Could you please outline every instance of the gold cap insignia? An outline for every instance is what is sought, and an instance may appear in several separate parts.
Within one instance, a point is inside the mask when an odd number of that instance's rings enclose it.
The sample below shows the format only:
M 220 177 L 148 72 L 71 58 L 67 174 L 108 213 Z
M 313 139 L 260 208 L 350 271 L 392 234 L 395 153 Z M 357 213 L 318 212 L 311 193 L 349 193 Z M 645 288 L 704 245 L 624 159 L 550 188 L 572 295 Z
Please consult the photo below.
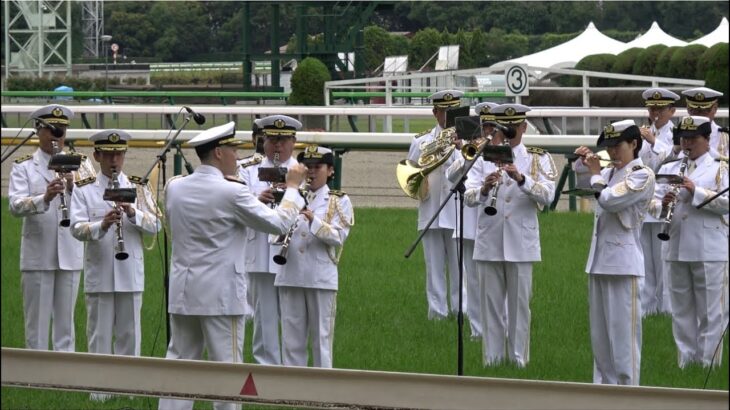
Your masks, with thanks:
M 316 145 L 308 145 L 305 149 L 304 153 L 304 157 L 307 158 L 321 158 L 323 155 L 318 152 L 318 146 Z
M 516 110 L 514 108 L 510 107 L 509 107 L 505 109 L 504 114 L 507 116 L 513 116 L 516 114 Z
M 117 143 L 120 139 L 120 136 L 116 133 L 112 133 L 108 138 L 109 141 L 113 143 Z
M 453 95 L 451 93 L 447 93 L 443 96 L 443 100 L 446 101 L 451 101 L 453 99 Z
M 680 129 L 687 130 L 693 130 L 697 128 L 694 123 L 694 122 L 693 118 L 688 116 L 683 119 L 680 125 Z
M 59 117 L 63 116 L 63 110 L 57 107 L 52 110 L 52 115 L 55 117 Z
M 705 95 L 704 94 L 700 92 L 695 94 L 694 99 L 697 101 L 703 101 L 705 99 Z
M 660 92 L 656 91 L 652 96 L 653 99 L 657 100 L 662 98 L 662 96 Z
M 482 114 L 489 114 L 490 112 L 490 107 L 488 106 L 483 106 L 480 112 Z
M 275 120 L 273 125 L 277 128 L 284 128 L 286 124 L 285 125 L 285 121 L 281 119 L 276 119 L 278 120 Z

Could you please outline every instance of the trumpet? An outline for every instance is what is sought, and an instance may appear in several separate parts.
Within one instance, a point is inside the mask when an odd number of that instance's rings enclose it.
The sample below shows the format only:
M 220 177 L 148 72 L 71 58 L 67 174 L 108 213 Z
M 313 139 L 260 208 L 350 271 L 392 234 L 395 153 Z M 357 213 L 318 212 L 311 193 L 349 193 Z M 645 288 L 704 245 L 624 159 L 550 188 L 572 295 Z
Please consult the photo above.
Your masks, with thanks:
M 116 223 L 115 232 L 116 236 L 115 249 L 115 259 L 120 260 L 126 260 L 129 255 L 125 250 L 125 246 L 124 242 L 123 231 L 122 218 Z M 119 181 L 118 174 L 115 168 L 112 168 L 112 175 L 110 181 L 110 188 L 117 191 L 120 187 Z M 114 206 L 117 211 L 119 206 L 117 202 L 114 202 Z
M 680 184 L 674 184 L 671 191 L 674 195 L 673 200 L 666 205 L 662 207 L 659 217 L 660 220 L 663 220 L 663 227 L 661 232 L 656 236 L 663 241 L 668 241 L 670 238 L 669 229 L 680 191 Z M 685 150 L 682 160 L 679 167 L 679 177 L 683 178 L 687 168 L 689 160 L 689 150 Z
M 60 202 L 59 208 L 61 212 L 61 219 L 59 225 L 62 227 L 69 227 L 70 223 L 69 210 L 66 201 L 66 197 L 65 192 L 68 190 L 67 185 L 66 178 L 64 173 L 56 172 L 56 177 L 61 179 L 63 186 L 63 192 L 59 194 Z M 53 155 L 60 154 L 61 150 L 56 140 L 52 140 L 53 151 Z
M 479 138 L 472 141 L 463 145 L 461 151 L 462 155 L 467 161 L 471 161 L 475 159 L 475 158 L 485 145 L 490 143 L 494 135 L 490 135 L 485 138 Z
M 281 265 L 285 265 L 287 262 L 287 256 L 290 243 L 298 224 L 298 218 L 284 235 L 280 235 L 274 243 L 274 245 L 281 245 L 281 249 L 279 253 L 273 256 L 274 263 Z M 308 189 L 312 179 L 308 177 L 304 186 L 299 190 L 305 200 L 305 207 L 302 209 L 306 209 L 308 204 L 307 197 Z

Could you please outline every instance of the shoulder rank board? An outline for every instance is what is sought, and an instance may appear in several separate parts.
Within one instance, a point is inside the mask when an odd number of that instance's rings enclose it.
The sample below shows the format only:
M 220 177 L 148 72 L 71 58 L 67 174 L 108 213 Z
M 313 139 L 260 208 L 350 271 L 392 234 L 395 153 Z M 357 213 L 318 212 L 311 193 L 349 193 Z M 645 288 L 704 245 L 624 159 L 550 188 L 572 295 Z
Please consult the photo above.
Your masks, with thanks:
M 24 162 L 32 158 L 34 156 L 31 154 L 29 154 L 18 158 L 13 161 L 18 164 Z
M 231 176 L 229 175 L 224 177 L 226 180 L 231 182 L 238 183 L 243 185 L 247 185 L 244 181 L 235 176 Z
M 243 159 L 240 165 L 241 168 L 246 168 L 253 165 L 260 164 L 263 160 L 264 156 L 258 153 L 256 153 L 251 156 L 247 157 Z
M 87 178 L 76 181 L 75 180 L 75 185 L 78 187 L 80 187 L 91 183 L 95 181 L 96 179 L 95 175 Z
M 347 194 L 343 191 L 339 190 L 331 190 L 330 189 L 329 194 L 332 195 L 336 196 L 341 197 Z
M 128 179 L 131 183 L 139 185 L 143 184 L 143 182 L 142 177 L 136 176 L 128 176 Z
M 527 152 L 530 153 L 534 154 L 543 155 L 547 153 L 548 152 L 544 149 L 539 147 L 526 147 Z

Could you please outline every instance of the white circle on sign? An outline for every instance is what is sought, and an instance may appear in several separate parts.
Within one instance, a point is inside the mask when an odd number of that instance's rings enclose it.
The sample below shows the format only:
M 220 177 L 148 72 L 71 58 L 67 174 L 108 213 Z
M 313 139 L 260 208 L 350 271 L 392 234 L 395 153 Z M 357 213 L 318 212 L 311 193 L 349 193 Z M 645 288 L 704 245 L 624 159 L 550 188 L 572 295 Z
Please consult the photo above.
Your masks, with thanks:
M 117 43 L 112 43 L 110 47 L 111 47 L 111 50 L 116 52 L 117 51 L 119 50 L 119 47 Z
M 509 92 L 515 95 L 519 95 L 523 93 L 526 89 L 528 85 L 528 76 L 526 70 L 521 66 L 516 65 L 509 68 L 506 74 L 506 86 Z

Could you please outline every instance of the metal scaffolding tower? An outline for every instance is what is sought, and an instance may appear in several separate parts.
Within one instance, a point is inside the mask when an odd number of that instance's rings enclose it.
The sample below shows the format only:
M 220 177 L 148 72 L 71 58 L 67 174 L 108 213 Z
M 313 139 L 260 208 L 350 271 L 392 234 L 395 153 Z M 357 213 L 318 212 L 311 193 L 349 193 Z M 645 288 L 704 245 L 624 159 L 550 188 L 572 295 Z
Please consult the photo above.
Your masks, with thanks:
M 100 51 L 101 37 L 104 31 L 104 16 L 103 1 L 98 0 L 96 1 L 82 1 L 82 8 L 83 45 L 84 46 L 83 53 L 84 57 L 100 57 Z
M 11 0 L 3 1 L 5 30 L 5 75 L 6 79 L 12 74 L 37 76 L 42 77 L 60 73 L 71 74 L 72 64 L 71 22 L 71 6 L 70 1 L 35 0 L 31 1 Z

